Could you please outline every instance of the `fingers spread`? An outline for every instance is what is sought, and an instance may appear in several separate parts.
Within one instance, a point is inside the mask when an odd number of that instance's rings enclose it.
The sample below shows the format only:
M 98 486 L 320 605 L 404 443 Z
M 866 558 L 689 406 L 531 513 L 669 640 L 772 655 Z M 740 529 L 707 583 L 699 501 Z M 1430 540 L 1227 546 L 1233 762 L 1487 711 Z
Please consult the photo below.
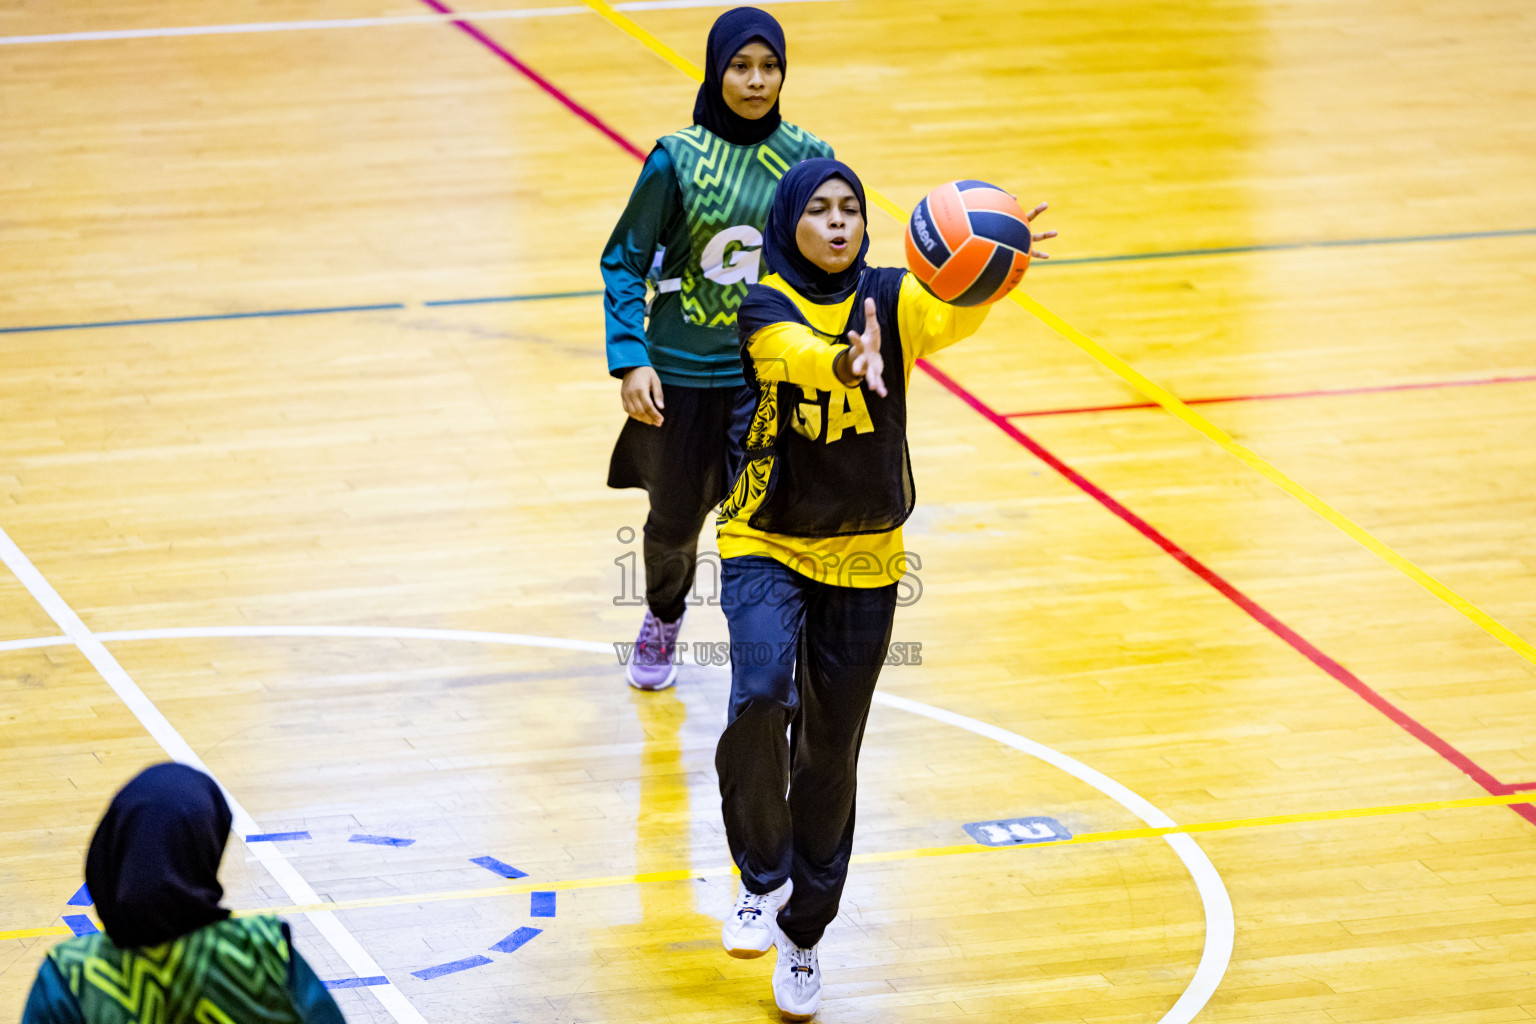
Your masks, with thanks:
M 866 378 L 866 382 L 871 390 L 882 397 L 887 397 L 887 390 L 883 382 L 882 375 L 883 366 L 876 365 L 871 367 L 869 372 Z

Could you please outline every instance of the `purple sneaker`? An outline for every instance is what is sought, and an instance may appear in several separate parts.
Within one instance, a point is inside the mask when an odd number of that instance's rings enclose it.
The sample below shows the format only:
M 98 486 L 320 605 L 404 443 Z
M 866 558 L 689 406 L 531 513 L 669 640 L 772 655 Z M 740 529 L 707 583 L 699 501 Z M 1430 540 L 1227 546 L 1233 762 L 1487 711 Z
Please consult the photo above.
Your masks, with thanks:
M 674 684 L 677 672 L 675 653 L 682 616 L 672 623 L 663 623 L 647 610 L 641 629 L 626 671 L 627 680 L 632 687 L 646 691 L 660 691 Z

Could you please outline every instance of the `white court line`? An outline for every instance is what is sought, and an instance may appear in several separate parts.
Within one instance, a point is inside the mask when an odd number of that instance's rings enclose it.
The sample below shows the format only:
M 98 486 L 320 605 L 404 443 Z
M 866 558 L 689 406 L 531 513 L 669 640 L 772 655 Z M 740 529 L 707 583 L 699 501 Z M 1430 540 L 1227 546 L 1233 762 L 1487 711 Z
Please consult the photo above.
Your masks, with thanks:
M 179 639 L 220 638 L 343 638 L 436 640 L 550 648 L 595 653 L 614 653 L 613 645 L 586 641 L 518 634 L 425 628 L 353 626 L 238 626 L 234 627 L 192 627 L 104 632 L 92 634 L 96 640 L 103 642 L 124 642 Z M 67 636 L 0 641 L 0 652 L 57 646 L 67 646 L 74 642 Z
M 99 639 L 109 642 L 172 639 L 218 638 L 270 638 L 295 637 L 438 640 L 517 646 L 543 647 L 594 653 L 614 654 L 613 644 L 520 634 L 427 628 L 351 626 L 251 626 L 247 627 L 198 627 L 121 631 L 95 634 Z
M 1191 983 L 1157 1024 L 1189 1024 L 1214 994 L 1229 965 L 1234 944 L 1235 924 L 1231 900 L 1216 868 L 1191 836 L 1180 834 L 1163 837 L 1194 879 L 1206 920 L 1206 934 L 1201 956 Z M 192 638 L 316 637 L 437 640 L 516 646 L 535 646 L 607 654 L 614 650 L 612 645 L 559 638 L 463 630 L 389 627 L 257 626 L 253 627 L 197 627 L 140 630 L 95 634 L 96 641 L 143 641 Z M 1177 827 L 1175 822 L 1148 801 L 1120 783 L 1064 753 L 1007 730 L 953 712 L 877 691 L 874 703 L 912 713 L 980 735 L 1044 761 L 1106 795 L 1153 828 Z M 0 642 L 0 651 L 65 644 L 65 637 Z
M 1229 965 L 1234 943 L 1235 923 L 1231 900 L 1217 870 L 1190 835 L 1180 834 L 1163 837 L 1189 871 L 1195 883 L 1205 911 L 1206 933 L 1201 959 L 1189 986 L 1158 1024 L 1190 1024 L 1216 990 Z M 1176 823 L 1144 798 L 1102 773 L 1061 752 L 1001 728 L 959 714 L 877 691 L 874 698 L 876 703 L 913 713 L 978 734 L 1037 758 L 1097 789 L 1154 828 L 1176 827 Z
M 35 567 L 4 530 L 0 528 L 0 557 L 22 584 L 87 659 L 172 760 L 187 764 L 215 778 L 228 801 L 239 837 L 264 831 L 211 771 L 90 630 Z M 383 977 L 384 971 L 332 911 L 307 915 L 325 939 L 359 977 Z M 273 843 L 255 843 L 247 847 L 294 903 L 308 906 L 323 901 Z M 398 1024 L 427 1024 L 392 981 L 384 985 L 368 987 Z
M 57 43 L 260 33 L 436 24 L 452 21 L 522 19 L 569 16 L 592 13 L 592 9 L 583 4 L 551 7 L 359 18 L 130 29 L 0 37 L 0 46 Z M 616 11 L 664 10 L 734 6 L 727 0 L 635 0 L 611 5 Z M 838 2 L 836 0 L 754 0 L 758 6 L 792 3 Z
M 73 642 L 66 636 L 26 639 L 0 642 L 0 651 L 6 651 L 69 645 Z

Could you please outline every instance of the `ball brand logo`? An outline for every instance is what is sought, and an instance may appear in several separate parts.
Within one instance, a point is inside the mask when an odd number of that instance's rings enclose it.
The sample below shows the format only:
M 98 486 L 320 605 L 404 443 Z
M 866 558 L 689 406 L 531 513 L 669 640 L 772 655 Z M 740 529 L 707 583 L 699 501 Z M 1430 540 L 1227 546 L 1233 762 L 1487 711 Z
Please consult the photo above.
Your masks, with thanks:
M 929 229 L 926 219 L 923 215 L 923 210 L 920 206 L 914 213 L 911 223 L 917 234 L 925 250 L 932 251 L 935 247 L 935 242 Z

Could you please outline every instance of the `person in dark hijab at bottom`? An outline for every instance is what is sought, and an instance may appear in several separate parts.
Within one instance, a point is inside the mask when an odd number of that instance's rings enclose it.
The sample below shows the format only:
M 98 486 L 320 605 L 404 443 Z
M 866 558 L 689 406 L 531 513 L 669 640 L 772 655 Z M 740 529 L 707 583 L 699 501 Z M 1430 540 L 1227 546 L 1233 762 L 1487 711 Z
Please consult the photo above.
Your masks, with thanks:
M 857 759 L 879 671 L 887 659 L 899 589 L 909 566 L 900 531 L 916 499 L 906 441 L 906 390 L 914 362 L 976 333 L 990 307 L 953 307 L 931 296 L 904 269 L 868 268 L 865 193 L 854 171 L 833 159 L 812 159 L 791 168 L 781 180 L 767 221 L 764 246 L 769 275 L 748 290 L 737 319 L 744 371 L 757 403 L 744 444 L 747 460 L 717 518 L 723 603 L 732 649 L 730 706 L 715 757 L 728 845 L 741 874 L 742 891 L 721 933 L 728 953 L 745 959 L 778 948 L 772 991 L 782 1016 L 806 1021 L 818 1010 L 822 987 L 817 946 L 837 913 L 853 845 Z
M 748 286 L 759 278 L 763 226 L 780 175 L 804 158 L 833 155 L 829 145 L 779 116 L 779 94 L 787 72 L 786 42 L 781 26 L 767 12 L 743 6 L 720 15 L 708 35 L 704 80 L 696 94 L 692 125 L 660 138 L 646 160 L 628 203 L 602 254 L 609 374 L 622 379 L 620 401 L 627 417 L 609 462 L 608 487 L 646 489 L 649 509 L 644 526 L 645 612 L 625 674 L 630 686 L 651 692 L 672 686 L 677 676 L 677 643 L 687 602 L 700 603 L 694 591 L 699 535 L 712 510 L 724 498 L 741 457 L 738 443 L 752 399 L 743 381 L 735 329 L 735 311 Z M 647 304 L 648 281 L 655 293 Z
M 51 949 L 40 967 L 20 1024 L 179 1024 L 260 1021 L 264 1024 L 344 1024 L 343 1016 L 327 990 L 293 946 L 288 925 L 269 915 L 235 919 L 218 903 L 224 893 L 216 875 L 230 831 L 232 814 L 219 786 L 206 774 L 182 764 L 164 763 L 143 770 L 114 797 L 92 839 L 86 859 L 86 884 L 106 931 L 70 938 Z

